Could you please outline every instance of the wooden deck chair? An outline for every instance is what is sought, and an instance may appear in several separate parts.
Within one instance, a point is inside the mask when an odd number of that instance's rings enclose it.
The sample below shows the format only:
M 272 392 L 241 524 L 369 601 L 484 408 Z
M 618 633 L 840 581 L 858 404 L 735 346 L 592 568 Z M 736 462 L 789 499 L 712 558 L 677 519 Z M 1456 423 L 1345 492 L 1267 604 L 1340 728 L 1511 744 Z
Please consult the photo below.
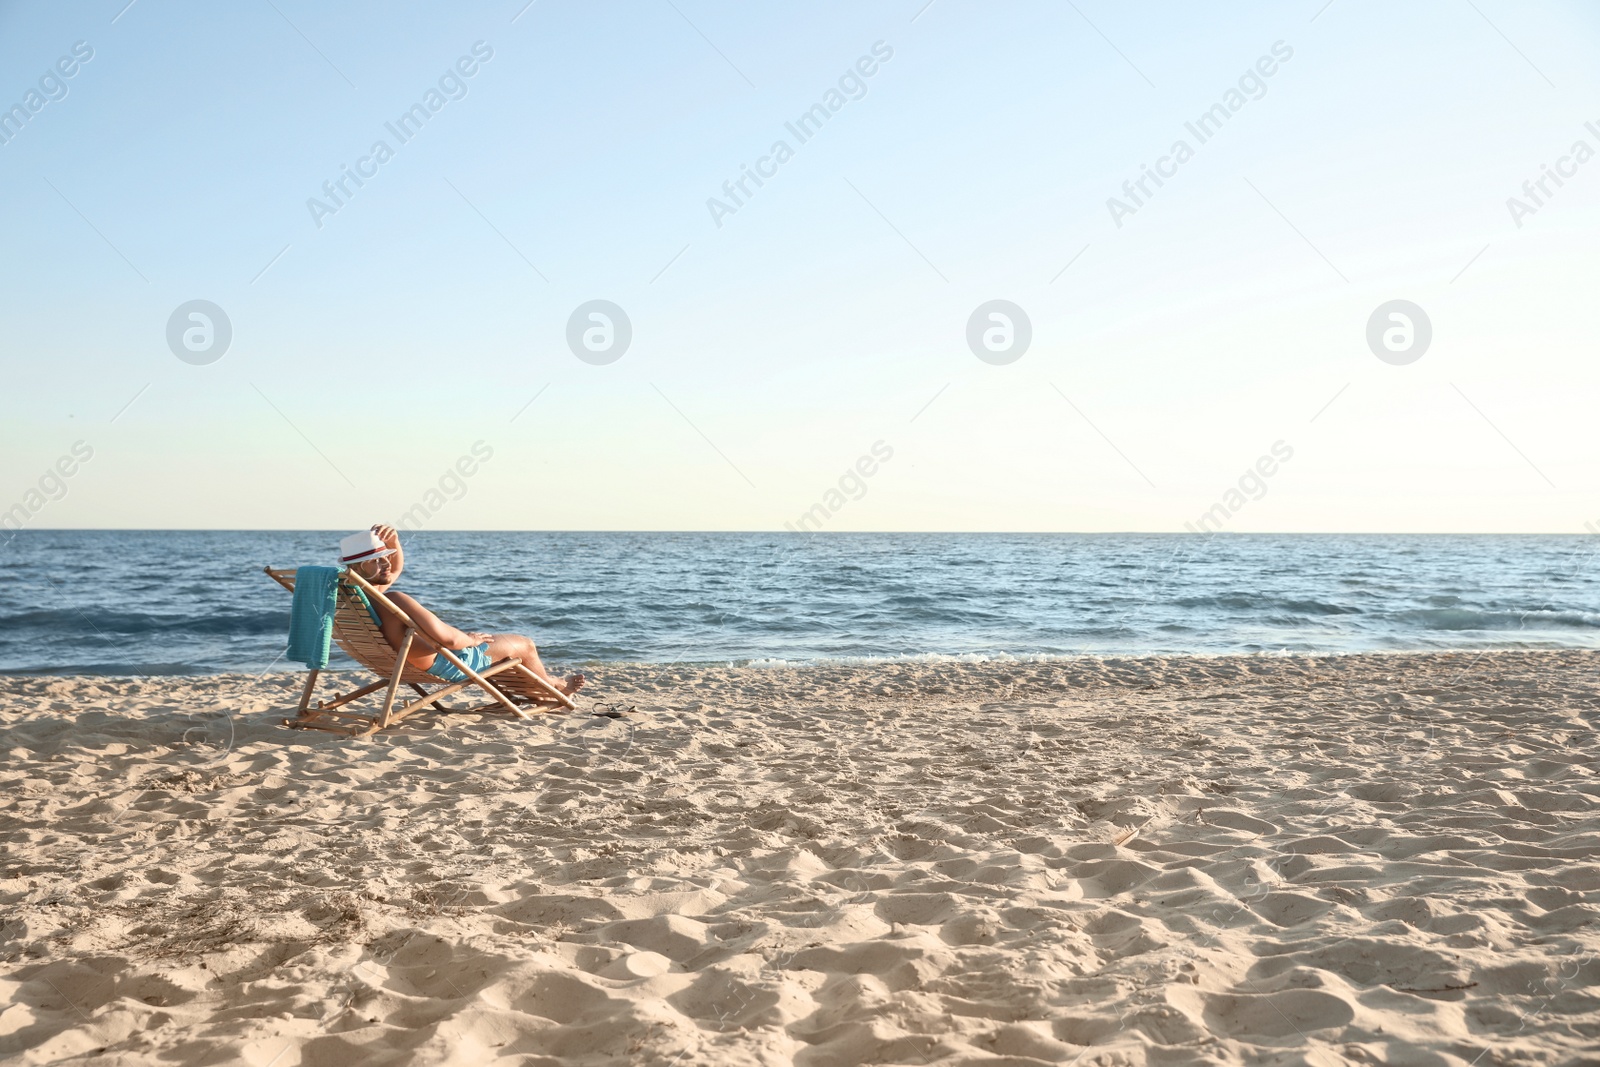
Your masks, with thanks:
M 346 570 L 338 586 L 332 637 L 350 657 L 378 676 L 380 680 L 311 707 L 319 670 L 311 669 L 302 691 L 296 720 L 283 720 L 290 727 L 335 731 L 359 737 L 371 736 L 428 707 L 437 706 L 443 710 L 506 714 L 524 720 L 531 718 L 518 702 L 576 707 L 572 699 L 513 657 L 503 659 L 476 673 L 451 650 L 437 651 L 466 676 L 466 680 L 452 683 L 409 665 L 405 660 L 418 630 L 407 614 L 353 570 Z M 392 648 L 368 609 L 367 602 L 381 603 L 407 624 L 399 651 Z M 438 701 L 474 687 L 489 698 L 487 703 L 469 708 L 442 708 Z M 351 703 L 376 694 L 383 690 L 381 709 L 375 714 L 362 714 L 350 709 Z M 292 593 L 297 571 L 291 568 L 277 569 L 265 566 L 264 572 Z M 396 703 L 402 684 L 415 691 L 418 699 Z

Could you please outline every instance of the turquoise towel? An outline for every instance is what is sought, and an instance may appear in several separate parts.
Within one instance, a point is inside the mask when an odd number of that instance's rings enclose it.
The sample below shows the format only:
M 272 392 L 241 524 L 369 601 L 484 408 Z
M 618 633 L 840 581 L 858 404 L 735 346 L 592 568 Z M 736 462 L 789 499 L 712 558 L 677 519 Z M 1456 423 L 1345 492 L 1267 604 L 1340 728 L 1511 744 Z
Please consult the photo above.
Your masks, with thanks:
M 339 581 L 343 567 L 304 566 L 297 569 L 291 614 L 287 653 L 289 659 L 304 663 L 310 669 L 320 669 L 328 665 Z

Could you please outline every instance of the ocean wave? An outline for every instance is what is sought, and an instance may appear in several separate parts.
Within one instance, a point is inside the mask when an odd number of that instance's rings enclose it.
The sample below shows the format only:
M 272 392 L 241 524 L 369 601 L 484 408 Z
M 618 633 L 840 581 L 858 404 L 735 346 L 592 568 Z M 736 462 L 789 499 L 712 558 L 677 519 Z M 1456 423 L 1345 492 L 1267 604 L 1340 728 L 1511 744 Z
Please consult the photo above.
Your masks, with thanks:
M 97 662 L 71 665 L 51 664 L 0 668 L 0 675 L 92 676 L 114 678 L 191 675 L 217 673 L 227 673 L 202 664 L 176 663 L 138 663 Z
M 1263 612 L 1284 611 L 1306 615 L 1363 614 L 1363 609 L 1354 606 L 1313 599 L 1287 599 L 1240 593 L 1229 593 L 1206 596 L 1179 597 L 1173 602 L 1178 606 L 1189 609 L 1226 608 L 1230 610 Z
M 1397 613 L 1392 617 L 1404 623 L 1415 624 L 1425 629 L 1452 631 L 1570 629 L 1579 630 L 1600 629 L 1600 614 L 1572 610 L 1532 609 L 1522 611 L 1486 610 L 1461 607 L 1415 609 Z
M 1103 657 L 1096 653 L 1076 652 L 1011 654 L 1003 652 L 973 653 L 925 653 L 819 656 L 789 659 L 771 657 L 726 661 L 727 666 L 775 669 L 828 666 L 865 666 L 899 664 L 927 664 L 1038 663 Z
M 88 636 L 110 634 L 133 637 L 149 634 L 200 634 L 218 636 L 253 636 L 276 633 L 288 634 L 289 612 L 234 613 L 213 611 L 204 615 L 162 614 L 112 611 L 103 608 L 91 607 L 82 609 L 61 608 L 26 611 L 0 616 L 0 631 L 18 632 L 27 631 L 36 636 Z
M 1343 656 L 1371 654 L 1375 652 L 1399 654 L 1418 651 L 1415 646 L 1391 649 L 1330 650 L 1302 643 L 1278 642 L 1267 644 L 1245 642 L 1232 649 L 1216 651 L 1195 651 L 1155 648 L 1135 652 L 1105 649 L 1028 653 L 987 652 L 983 653 L 922 653 L 820 656 L 797 658 L 766 657 L 726 660 L 675 660 L 663 665 L 652 661 L 626 661 L 626 665 L 653 666 L 718 667 L 768 669 L 795 669 L 842 666 L 976 664 L 1002 663 L 1027 664 L 1068 663 L 1090 661 L 1113 663 L 1154 659 L 1169 660 L 1213 660 L 1243 657 L 1280 659 L 1289 656 Z M 1506 644 L 1507 648 L 1524 647 L 1519 644 Z M 1526 647 L 1545 647 L 1531 644 Z

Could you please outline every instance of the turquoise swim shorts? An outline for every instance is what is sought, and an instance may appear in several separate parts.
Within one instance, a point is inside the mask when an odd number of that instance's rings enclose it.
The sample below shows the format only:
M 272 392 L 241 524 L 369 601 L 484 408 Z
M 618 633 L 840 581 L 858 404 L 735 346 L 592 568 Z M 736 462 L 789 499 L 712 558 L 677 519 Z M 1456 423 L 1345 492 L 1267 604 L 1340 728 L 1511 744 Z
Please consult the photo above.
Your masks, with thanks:
M 462 650 L 452 650 L 459 659 L 475 672 L 480 673 L 492 663 L 488 651 L 488 641 Z M 438 655 L 432 665 L 427 669 L 427 673 L 447 681 L 456 682 L 467 680 L 467 676 L 457 667 L 442 655 Z

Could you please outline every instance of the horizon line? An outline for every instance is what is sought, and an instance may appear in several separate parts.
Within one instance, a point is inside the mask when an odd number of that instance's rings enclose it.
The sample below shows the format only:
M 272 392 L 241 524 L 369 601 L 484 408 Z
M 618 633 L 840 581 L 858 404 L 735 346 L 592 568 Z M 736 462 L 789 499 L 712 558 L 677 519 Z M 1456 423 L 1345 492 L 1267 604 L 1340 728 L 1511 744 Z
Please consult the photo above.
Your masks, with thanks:
M 773 529 L 617 528 L 461 528 L 398 530 L 401 535 L 436 534 L 509 533 L 636 534 L 695 534 L 819 536 L 875 535 L 880 536 L 925 535 L 998 536 L 1164 536 L 1206 539 L 1233 536 L 1328 537 L 1338 536 L 1489 537 L 1586 537 L 1600 534 L 1600 530 L 1566 531 L 1484 531 L 1372 530 L 1338 531 L 1228 530 L 1200 532 L 1183 530 L 957 530 L 953 529 L 833 530 L 806 531 Z M 19 535 L 57 533 L 340 533 L 346 527 L 35 527 L 13 530 L 0 544 L 8 543 Z

